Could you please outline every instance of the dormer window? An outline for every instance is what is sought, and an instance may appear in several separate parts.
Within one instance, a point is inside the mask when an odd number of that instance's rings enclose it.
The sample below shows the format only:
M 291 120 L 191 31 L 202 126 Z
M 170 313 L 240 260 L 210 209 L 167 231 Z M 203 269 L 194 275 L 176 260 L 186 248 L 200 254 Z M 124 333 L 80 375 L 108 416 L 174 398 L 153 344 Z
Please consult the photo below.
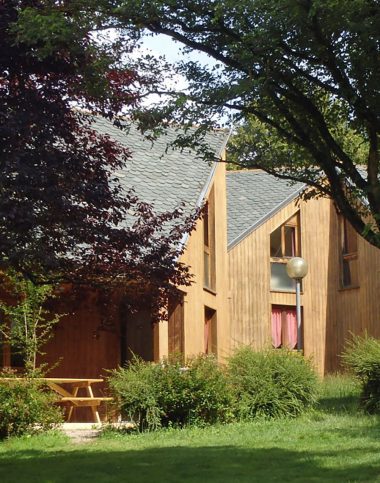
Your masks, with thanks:
M 295 256 L 300 256 L 299 213 L 273 231 L 270 235 L 271 278 L 271 290 L 276 291 L 295 291 L 295 281 L 289 278 L 286 272 L 286 265 L 289 259 Z

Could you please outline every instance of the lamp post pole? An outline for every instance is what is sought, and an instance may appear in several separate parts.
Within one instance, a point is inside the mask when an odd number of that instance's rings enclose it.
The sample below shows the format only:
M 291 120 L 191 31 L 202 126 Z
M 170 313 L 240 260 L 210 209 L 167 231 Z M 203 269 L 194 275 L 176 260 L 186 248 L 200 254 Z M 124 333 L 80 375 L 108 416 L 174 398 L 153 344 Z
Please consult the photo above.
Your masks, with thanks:
M 302 324 L 301 303 L 301 279 L 296 279 L 296 307 L 297 329 L 297 350 L 301 350 L 302 348 L 302 329 L 301 331 Z
M 302 350 L 302 325 L 301 302 L 301 285 L 302 279 L 306 276 L 308 269 L 308 264 L 303 258 L 299 257 L 295 257 L 290 259 L 286 266 L 287 273 L 289 277 L 295 280 L 296 284 L 296 307 L 297 329 L 297 350 Z

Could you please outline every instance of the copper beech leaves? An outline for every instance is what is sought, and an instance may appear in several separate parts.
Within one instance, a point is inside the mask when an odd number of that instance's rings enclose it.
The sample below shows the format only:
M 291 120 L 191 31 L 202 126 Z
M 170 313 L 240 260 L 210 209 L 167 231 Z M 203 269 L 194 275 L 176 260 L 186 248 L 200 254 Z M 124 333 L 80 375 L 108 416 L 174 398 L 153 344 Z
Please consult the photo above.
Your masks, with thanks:
M 128 293 L 131 305 L 146 304 L 158 311 L 176 285 L 188 285 L 191 278 L 188 269 L 177 261 L 183 248 L 180 242 L 184 233 L 192 230 L 198 214 L 185 217 L 180 208 L 172 212 L 156 214 L 152 207 L 137 198 L 134 192 L 124 192 L 112 175 L 130 156 L 129 150 L 93 128 L 91 115 L 104 116 L 112 121 L 123 108 L 138 106 L 138 84 L 145 81 L 138 78 L 138 73 L 123 66 L 112 54 L 112 48 L 96 44 L 89 33 L 94 26 L 90 16 L 77 16 L 62 9 L 67 2 L 0 0 L 0 36 L 2 43 L 0 54 L 0 253 L 2 269 L 12 267 L 36 282 L 69 281 L 100 286 L 116 285 Z M 134 223 L 126 226 L 123 222 L 132 212 Z M 145 294 L 149 291 L 149 298 L 132 294 Z

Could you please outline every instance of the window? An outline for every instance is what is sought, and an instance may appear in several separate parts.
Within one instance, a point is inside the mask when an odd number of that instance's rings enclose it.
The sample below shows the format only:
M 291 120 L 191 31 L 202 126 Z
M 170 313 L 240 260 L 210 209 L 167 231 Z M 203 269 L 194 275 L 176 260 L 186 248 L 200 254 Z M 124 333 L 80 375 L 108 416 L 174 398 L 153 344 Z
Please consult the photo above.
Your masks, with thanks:
M 271 275 L 271 290 L 278 291 L 295 291 L 295 281 L 289 278 L 286 272 L 286 265 L 289 259 L 295 256 L 300 256 L 299 213 L 290 219 L 271 233 L 270 238 Z
M 285 347 L 292 350 L 297 348 L 298 334 L 297 327 L 296 308 L 292 306 L 277 306 L 273 305 L 272 308 L 272 344 L 274 348 L 280 348 Z
M 347 220 L 342 216 L 340 216 L 340 240 L 341 262 L 341 288 L 358 287 L 358 262 L 357 239 L 357 234 Z
M 204 350 L 205 354 L 217 354 L 217 322 L 216 311 L 210 308 L 205 307 L 205 314 L 204 337 Z
M 215 211 L 214 188 L 212 188 L 209 197 L 205 210 L 203 221 L 203 228 L 204 264 L 204 287 L 214 291 L 216 287 L 215 264 Z
M 183 295 L 178 294 L 178 298 L 173 298 L 169 300 L 168 309 L 168 350 L 169 354 L 184 354 L 184 302 Z

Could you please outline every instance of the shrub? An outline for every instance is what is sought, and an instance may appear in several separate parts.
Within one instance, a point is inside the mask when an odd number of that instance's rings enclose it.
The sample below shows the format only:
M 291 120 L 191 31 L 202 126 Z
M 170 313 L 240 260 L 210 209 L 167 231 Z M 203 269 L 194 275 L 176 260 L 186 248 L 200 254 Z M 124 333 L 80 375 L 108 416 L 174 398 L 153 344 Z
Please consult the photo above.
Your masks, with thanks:
M 365 335 L 364 337 L 354 336 L 351 341 L 347 342 L 345 350 L 342 355 L 344 363 L 354 374 L 361 382 L 362 386 L 360 401 L 364 410 L 370 413 L 380 413 L 380 341 L 369 336 Z
M 225 373 L 218 364 L 214 356 L 201 355 L 195 358 L 187 359 L 186 368 L 181 368 L 181 364 L 177 361 L 166 361 L 162 364 L 159 401 L 163 411 L 163 421 L 164 425 L 172 424 L 180 426 L 191 424 L 201 425 L 210 423 L 223 422 L 231 418 L 231 408 L 232 397 Z
M 145 429 L 154 430 L 161 426 L 162 411 L 158 405 L 156 382 L 160 368 L 155 364 L 143 361 L 136 357 L 125 367 L 116 369 L 112 371 L 108 379 L 108 384 L 115 399 L 115 405 L 122 415 L 136 424 L 137 428 L 141 431 Z
M 236 414 L 243 419 L 249 419 L 257 417 L 293 417 L 298 415 L 309 406 L 316 402 L 317 394 L 317 377 L 312 368 L 310 361 L 297 353 L 279 349 L 256 352 L 251 347 L 244 347 L 237 350 L 230 358 L 228 364 L 229 376 L 235 399 Z
M 115 397 L 124 416 L 135 422 L 139 430 L 153 430 L 163 426 L 182 426 L 190 424 L 206 424 L 229 419 L 231 397 L 225 375 L 213 357 L 205 356 L 200 356 L 193 359 L 188 360 L 184 369 L 179 358 L 164 361 L 160 364 L 145 362 L 135 358 L 127 367 L 112 371 L 109 380 L 109 384 L 112 392 Z
M 53 404 L 55 397 L 42 383 L 34 379 L 16 379 L 5 382 L 0 380 L 0 438 L 11 436 L 19 436 L 25 434 L 30 434 L 51 429 L 63 421 L 61 410 Z

